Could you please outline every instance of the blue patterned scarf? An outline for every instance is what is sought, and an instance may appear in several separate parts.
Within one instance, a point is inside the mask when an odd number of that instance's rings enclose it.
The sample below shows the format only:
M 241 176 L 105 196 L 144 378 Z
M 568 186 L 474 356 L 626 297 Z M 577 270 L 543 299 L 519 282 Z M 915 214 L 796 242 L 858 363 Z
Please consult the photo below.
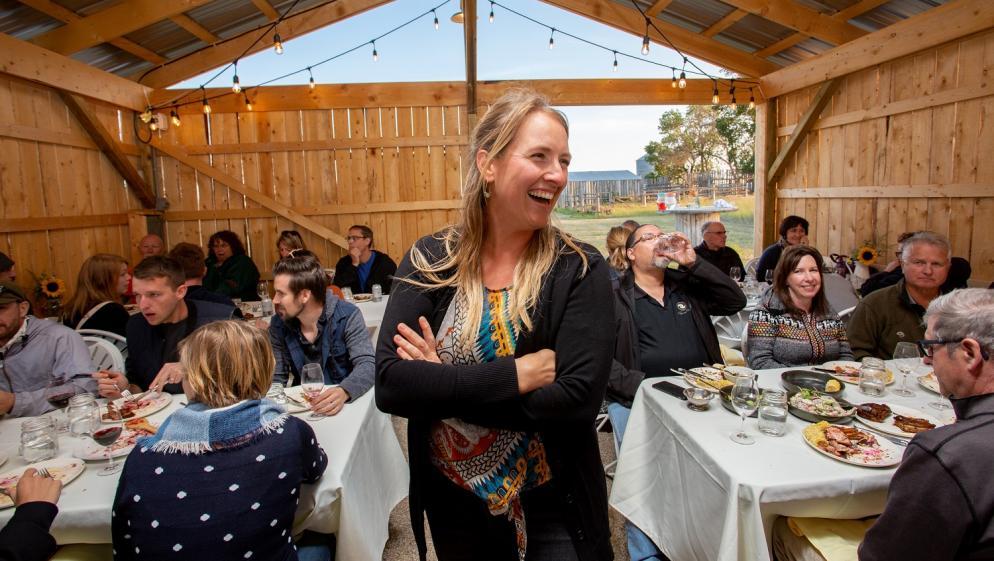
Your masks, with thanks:
M 205 404 L 196 402 L 175 411 L 165 420 L 155 435 L 143 438 L 138 441 L 139 446 L 158 452 L 171 454 L 176 453 L 197 455 L 216 450 L 241 446 L 264 434 L 277 430 L 286 422 L 288 415 L 279 405 L 267 399 L 244 401 L 224 409 L 210 409 Z

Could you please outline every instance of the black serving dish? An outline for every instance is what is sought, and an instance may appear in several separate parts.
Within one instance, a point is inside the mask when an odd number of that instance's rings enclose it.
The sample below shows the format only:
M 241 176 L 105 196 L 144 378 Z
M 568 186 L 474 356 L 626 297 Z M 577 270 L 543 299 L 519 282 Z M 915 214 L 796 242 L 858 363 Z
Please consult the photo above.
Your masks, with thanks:
M 729 411 L 739 417 L 738 411 L 733 406 L 731 402 L 731 392 L 734 386 L 726 386 L 720 390 L 720 398 L 723 406 Z M 748 417 L 755 418 L 758 416 L 758 406 L 757 409 L 753 414 Z M 761 388 L 759 392 L 762 392 Z M 761 393 L 760 394 L 760 400 L 761 398 Z
M 847 401 L 833 396 L 841 407 L 848 410 L 852 410 L 853 414 L 835 417 L 819 415 L 797 408 L 791 405 L 788 397 L 788 412 L 796 417 L 809 422 L 814 423 L 822 421 L 826 421 L 832 424 L 847 424 L 851 423 L 855 414 L 855 406 Z
M 802 389 L 808 389 L 831 396 L 838 399 L 844 391 L 846 385 L 841 380 L 829 374 L 805 370 L 790 370 L 785 372 L 781 376 L 781 383 L 788 393 L 788 397 L 798 392 Z M 833 392 L 829 392 L 825 391 L 825 386 L 830 380 L 834 380 L 840 384 L 840 390 Z

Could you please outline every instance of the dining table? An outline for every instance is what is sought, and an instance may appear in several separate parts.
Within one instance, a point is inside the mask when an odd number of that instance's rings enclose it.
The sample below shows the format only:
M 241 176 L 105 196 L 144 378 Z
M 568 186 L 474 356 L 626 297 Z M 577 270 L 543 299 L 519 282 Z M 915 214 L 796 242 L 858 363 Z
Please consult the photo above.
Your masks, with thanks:
M 339 414 L 313 421 L 308 419 L 309 412 L 296 414 L 311 426 L 328 457 L 328 465 L 321 479 L 315 483 L 302 485 L 294 526 L 295 535 L 306 530 L 336 535 L 337 545 L 335 558 L 341 561 L 380 561 L 388 535 L 388 522 L 392 509 L 407 495 L 409 471 L 389 415 L 377 410 L 373 390 L 345 406 Z M 103 478 L 96 474 L 107 461 L 87 462 L 83 473 L 64 487 L 58 503 L 59 513 L 52 526 L 51 533 L 60 545 L 79 543 L 90 544 L 111 543 L 111 510 L 120 472 Z M 0 419 L 0 454 L 7 460 L 0 468 L 0 473 L 22 473 L 27 464 L 17 453 L 23 419 Z M 77 438 L 66 433 L 59 436 L 59 449 L 56 460 L 73 461 L 75 452 L 90 444 L 89 439 Z M 186 403 L 184 395 L 174 395 L 169 405 L 147 418 L 157 426 L 171 413 Z M 0 527 L 6 524 L 14 513 L 14 508 L 0 509 Z M 64 415 L 61 411 L 49 415 Z
M 879 514 L 884 507 L 887 489 L 897 467 L 877 468 L 848 464 L 820 453 L 803 439 L 802 432 L 811 423 L 789 414 L 784 436 L 768 436 L 757 429 L 757 418 L 745 419 L 745 430 L 756 442 L 751 445 L 739 445 L 729 437 L 739 429 L 740 417 L 724 407 L 717 395 L 705 411 L 693 411 L 686 403 L 652 387 L 660 378 L 647 378 L 641 385 L 635 397 L 619 454 L 610 499 L 611 506 L 644 532 L 669 558 L 684 561 L 754 561 L 771 559 L 771 529 L 778 516 L 854 519 Z M 901 397 L 888 390 L 881 398 L 863 395 L 855 385 L 845 384 L 841 397 L 854 404 L 870 402 L 911 407 L 948 424 L 955 420 L 951 409 L 937 410 L 929 405 L 946 401 L 918 384 L 914 373 L 907 384 L 916 391 L 913 397 Z M 760 388 L 780 388 L 783 369 L 755 371 Z M 682 377 L 666 377 L 677 385 L 690 386 Z M 859 421 L 853 420 L 853 427 L 864 428 Z M 897 374 L 898 369 L 888 362 L 888 367 Z

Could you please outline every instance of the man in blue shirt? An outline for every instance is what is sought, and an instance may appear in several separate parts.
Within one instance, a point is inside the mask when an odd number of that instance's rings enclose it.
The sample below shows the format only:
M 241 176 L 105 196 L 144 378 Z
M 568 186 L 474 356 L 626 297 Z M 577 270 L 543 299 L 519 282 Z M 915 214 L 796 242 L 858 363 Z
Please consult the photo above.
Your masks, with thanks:
M 362 225 L 354 225 L 349 230 L 347 238 L 349 248 L 348 253 L 336 263 L 334 285 L 344 288 L 348 286 L 355 294 L 371 292 L 372 285 L 379 284 L 382 288 L 384 294 L 389 293 L 393 276 L 397 268 L 395 262 L 386 254 L 373 249 L 373 232 L 369 227 Z
M 314 363 L 320 364 L 324 373 L 325 384 L 329 385 L 311 405 L 316 414 L 334 415 L 341 411 L 346 403 L 362 396 L 373 386 L 375 373 L 373 346 L 361 312 L 355 305 L 339 299 L 326 286 L 327 281 L 323 268 L 314 254 L 305 250 L 298 250 L 276 263 L 273 270 L 275 294 L 273 300 L 277 314 L 271 321 L 269 333 L 276 363 L 274 381 L 286 383 L 291 375 L 298 381 L 304 365 Z

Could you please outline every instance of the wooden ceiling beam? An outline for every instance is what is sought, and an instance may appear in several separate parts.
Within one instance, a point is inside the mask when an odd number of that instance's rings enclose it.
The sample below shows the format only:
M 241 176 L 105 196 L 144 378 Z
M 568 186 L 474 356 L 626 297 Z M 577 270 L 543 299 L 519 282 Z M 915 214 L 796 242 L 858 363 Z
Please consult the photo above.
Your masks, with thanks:
M 63 55 L 69 55 L 112 40 L 162 20 L 207 3 L 212 0 L 128 0 L 32 38 L 30 42 Z
M 891 0 L 861 0 L 861 1 L 831 16 L 832 19 L 845 22 L 861 15 L 876 8 Z M 803 33 L 796 33 L 754 53 L 757 56 L 764 58 L 774 55 L 803 41 L 810 36 Z
M 18 0 L 23 4 L 64 23 L 80 21 L 84 17 L 50 0 Z M 165 63 L 165 58 L 150 50 L 122 37 L 111 40 L 110 44 L 142 59 L 155 64 Z
M 208 45 L 218 42 L 221 39 L 215 35 L 191 18 L 184 14 L 178 14 L 168 18 L 175 23 Z
M 949 42 L 994 27 L 994 3 L 989 0 L 955 0 L 948 3 L 887 27 L 807 60 L 766 75 L 760 79 L 762 90 L 767 97 L 773 97 L 797 90 Z
M 523 80 L 483 81 L 478 84 L 478 95 L 480 103 L 490 103 L 508 89 L 518 87 L 532 89 L 546 96 L 552 105 L 558 106 L 669 105 L 712 105 L 713 83 L 710 79 L 688 79 L 686 89 L 672 88 L 668 79 L 589 79 L 567 80 Z M 747 84 L 738 84 L 738 101 L 748 103 L 749 96 Z M 720 104 L 731 103 L 727 88 L 720 92 Z M 764 101 L 757 88 L 754 92 L 757 104 Z
M 248 48 L 247 56 L 271 47 L 271 42 L 263 40 L 252 46 L 261 32 L 257 29 L 217 43 L 211 46 L 166 63 L 151 71 L 133 77 L 136 81 L 154 88 L 167 87 L 230 62 L 241 55 Z M 392 0 L 336 0 L 288 17 L 281 22 L 279 30 L 284 43 L 295 38 L 387 3 Z
M 644 12 L 648 17 L 655 17 L 671 4 L 673 0 L 658 0 Z
M 279 14 L 267 0 L 251 0 L 254 5 L 264 14 L 271 20 L 269 21 L 275 21 L 279 19 Z
M 151 90 L 126 79 L 92 67 L 82 62 L 60 55 L 5 34 L 0 33 L 0 72 L 38 83 L 86 96 L 122 107 L 140 111 L 146 106 L 146 95 L 150 94 Z
M 712 37 L 720 33 L 749 14 L 748 12 L 740 9 L 736 9 L 731 12 L 701 32 L 705 37 Z
M 791 0 L 721 0 L 737 8 L 835 45 L 840 45 L 866 35 L 867 32 L 844 21 L 837 20 L 828 15 L 806 7 Z
M 652 22 L 673 42 L 675 46 L 688 55 L 699 58 L 737 73 L 745 77 L 755 77 L 775 71 L 779 66 L 773 63 L 678 26 L 656 19 Z M 546 3 L 640 37 L 645 34 L 645 21 L 641 14 L 636 10 L 610 0 L 542 0 Z M 665 40 L 654 29 L 650 29 L 650 38 L 660 44 L 666 45 Z

